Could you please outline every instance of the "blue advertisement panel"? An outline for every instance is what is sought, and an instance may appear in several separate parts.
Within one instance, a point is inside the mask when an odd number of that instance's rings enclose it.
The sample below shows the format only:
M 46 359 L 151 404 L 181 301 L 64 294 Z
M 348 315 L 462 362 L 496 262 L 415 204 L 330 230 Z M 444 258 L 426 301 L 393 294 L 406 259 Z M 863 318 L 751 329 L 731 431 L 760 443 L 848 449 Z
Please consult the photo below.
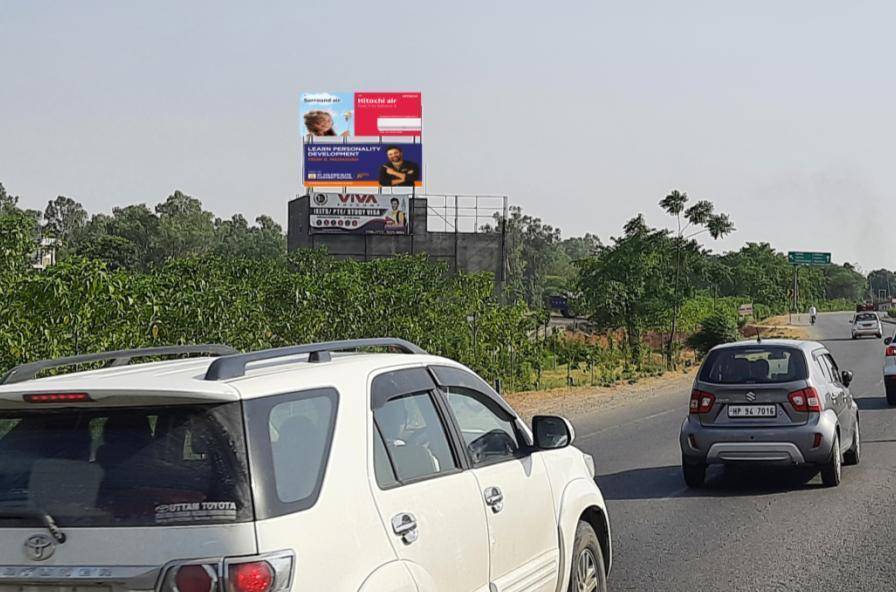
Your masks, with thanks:
M 315 187 L 421 187 L 423 183 L 422 174 L 422 144 L 399 143 L 395 144 L 336 143 L 303 143 L 304 175 L 304 186 Z

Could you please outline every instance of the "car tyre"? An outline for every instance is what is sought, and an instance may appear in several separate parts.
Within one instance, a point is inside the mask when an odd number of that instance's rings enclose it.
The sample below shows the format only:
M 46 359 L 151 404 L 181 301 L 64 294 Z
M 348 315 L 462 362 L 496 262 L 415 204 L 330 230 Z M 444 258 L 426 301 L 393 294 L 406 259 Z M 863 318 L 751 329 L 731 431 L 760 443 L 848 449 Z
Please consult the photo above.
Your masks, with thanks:
M 853 437 L 853 442 L 851 446 L 844 455 L 843 461 L 845 465 L 857 465 L 860 463 L 861 453 L 861 446 L 860 425 L 857 417 L 856 420 Z
M 840 484 L 842 476 L 842 455 L 840 449 L 840 440 L 839 435 L 835 435 L 830 460 L 822 467 L 821 472 L 822 483 L 826 486 L 831 487 L 835 487 Z
M 683 462 L 682 464 L 684 479 L 687 486 L 691 488 L 699 488 L 704 487 L 707 467 L 706 463 L 693 463 Z
M 607 592 L 607 576 L 601 546 L 594 530 L 590 524 L 584 521 L 580 521 L 577 526 L 573 548 L 571 569 L 568 592 Z
M 886 397 L 888 405 L 892 406 L 896 405 L 896 387 L 887 385 L 886 388 Z

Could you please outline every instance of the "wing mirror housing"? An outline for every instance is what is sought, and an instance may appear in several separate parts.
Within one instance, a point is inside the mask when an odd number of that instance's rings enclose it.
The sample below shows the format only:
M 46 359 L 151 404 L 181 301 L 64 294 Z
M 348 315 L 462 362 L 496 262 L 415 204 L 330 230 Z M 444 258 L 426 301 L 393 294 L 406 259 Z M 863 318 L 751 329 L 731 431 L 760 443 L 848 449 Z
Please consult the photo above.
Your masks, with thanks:
M 841 374 L 841 381 L 843 385 L 848 387 L 853 380 L 853 372 L 844 370 Z
M 555 450 L 564 448 L 569 446 L 575 441 L 575 432 L 571 423 L 565 418 L 558 416 L 553 416 L 541 415 L 539 416 L 534 416 L 532 421 L 533 433 L 536 448 L 542 450 Z

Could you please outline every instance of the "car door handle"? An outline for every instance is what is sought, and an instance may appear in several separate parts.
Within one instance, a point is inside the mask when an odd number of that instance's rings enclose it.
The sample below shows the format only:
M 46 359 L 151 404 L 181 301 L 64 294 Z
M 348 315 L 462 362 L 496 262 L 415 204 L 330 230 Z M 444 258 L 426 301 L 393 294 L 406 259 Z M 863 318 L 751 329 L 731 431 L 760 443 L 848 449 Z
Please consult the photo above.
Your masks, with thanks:
M 417 523 L 416 519 L 413 514 L 407 513 L 400 513 L 392 518 L 392 525 L 393 531 L 396 535 L 400 536 L 405 544 L 411 544 L 417 540 L 419 535 Z
M 491 508 L 494 513 L 498 513 L 502 511 L 504 498 L 502 491 L 497 487 L 487 487 L 484 492 L 484 498 L 487 505 Z

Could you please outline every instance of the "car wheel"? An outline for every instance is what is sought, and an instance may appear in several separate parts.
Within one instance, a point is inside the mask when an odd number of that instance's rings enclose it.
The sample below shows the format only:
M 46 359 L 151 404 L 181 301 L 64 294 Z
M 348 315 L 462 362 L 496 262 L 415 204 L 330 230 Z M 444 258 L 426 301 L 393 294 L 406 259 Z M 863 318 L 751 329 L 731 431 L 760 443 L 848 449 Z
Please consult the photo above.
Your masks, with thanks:
M 882 335 L 882 334 L 880 333 L 876 334 L 876 336 L 879 340 L 880 339 L 882 338 Z
M 861 454 L 861 448 L 860 425 L 857 417 L 856 420 L 853 437 L 853 442 L 849 450 L 844 455 L 844 465 L 859 465 Z
M 858 339 L 857 338 L 856 334 L 852 334 L 852 339 L 854 340 Z
M 841 481 L 842 465 L 842 455 L 840 449 L 840 442 L 839 435 L 835 435 L 830 460 L 821 468 L 821 477 L 824 485 L 830 487 L 835 487 L 839 485 Z
M 685 483 L 689 488 L 699 488 L 704 486 L 707 467 L 706 463 L 689 463 L 683 461 L 682 465 Z
M 888 405 L 892 406 L 896 405 L 896 386 L 886 385 L 886 397 Z
M 607 592 L 607 579 L 601 547 L 597 537 L 591 525 L 584 521 L 580 521 L 577 526 L 573 548 L 571 571 L 570 577 L 569 592 Z

